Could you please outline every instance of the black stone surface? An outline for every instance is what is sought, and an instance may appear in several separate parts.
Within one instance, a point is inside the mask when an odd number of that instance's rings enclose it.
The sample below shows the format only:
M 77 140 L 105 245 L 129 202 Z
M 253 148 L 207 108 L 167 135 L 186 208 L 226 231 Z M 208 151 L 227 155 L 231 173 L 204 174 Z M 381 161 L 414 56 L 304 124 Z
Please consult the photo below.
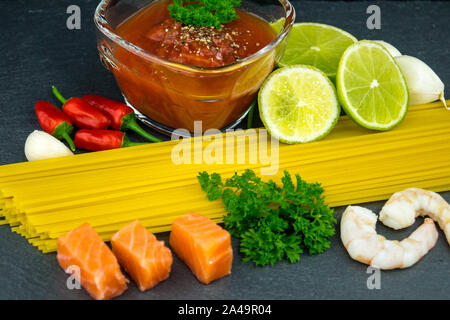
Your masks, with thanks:
M 78 96 L 88 93 L 95 93 L 118 99 L 122 98 L 112 76 L 99 62 L 96 46 L 95 29 L 92 19 L 97 0 L 66 0 L 52 1 L 30 0 L 0 0 L 0 165 L 24 161 L 23 146 L 28 134 L 39 127 L 33 109 L 35 101 L 42 99 L 57 102 L 51 97 L 50 86 L 55 84 L 66 96 Z M 238 240 L 233 240 L 234 258 L 232 275 L 206 286 L 199 283 L 183 263 L 175 256 L 171 277 L 149 292 L 140 293 L 133 283 L 120 299 L 450 299 L 450 249 L 441 230 L 436 247 L 411 269 L 381 272 L 381 289 L 368 290 L 367 266 L 350 259 L 340 241 L 338 228 L 328 251 L 318 256 L 303 255 L 300 262 L 293 264 L 283 262 L 271 267 L 258 267 L 241 261 Z M 340 27 L 361 39 L 382 39 L 396 46 L 402 53 L 415 56 L 423 60 L 435 70 L 446 85 L 450 85 L 450 59 L 448 18 L 450 13 L 450 1 L 294 1 L 298 20 L 325 23 Z M 0 226 L 0 299 L 90 299 L 84 290 L 67 290 L 66 276 L 57 263 L 55 254 L 43 254 L 5 226 Z M 381 8 L 381 30 L 369 30 L 366 26 L 366 9 L 373 3 Z M 66 29 L 67 6 L 77 4 L 82 12 L 81 30 Z M 423 220 L 419 218 L 414 226 L 400 231 L 393 231 L 379 224 L 377 230 L 388 238 L 401 239 L 413 231 Z M 364 205 L 377 212 L 381 209 L 383 201 Z M 168 233 L 158 235 L 159 239 L 168 241 Z M 336 208 L 338 221 L 344 208 Z M 450 192 L 444 192 L 443 196 L 450 201 Z M 140 139 L 132 135 L 133 140 Z

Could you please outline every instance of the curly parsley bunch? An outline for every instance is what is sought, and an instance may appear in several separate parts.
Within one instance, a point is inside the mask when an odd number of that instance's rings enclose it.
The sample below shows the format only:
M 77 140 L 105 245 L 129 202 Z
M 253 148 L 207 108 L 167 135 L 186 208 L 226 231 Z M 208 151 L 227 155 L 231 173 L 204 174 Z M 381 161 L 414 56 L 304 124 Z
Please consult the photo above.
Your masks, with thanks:
M 308 183 L 302 180 L 300 176 L 296 174 L 296 185 L 286 170 L 282 179 L 282 186 L 279 186 L 271 180 L 267 182 L 262 181 L 252 170 L 247 170 L 241 175 L 235 175 L 223 182 L 219 174 L 215 173 L 210 175 L 205 172 L 199 174 L 198 179 L 202 188 L 207 194 L 208 199 L 212 201 L 222 198 L 227 214 L 224 218 L 225 227 L 233 236 L 241 239 L 241 251 L 245 256 L 243 261 L 252 261 L 257 265 L 273 264 L 286 258 L 292 263 L 300 260 L 300 254 L 307 250 L 309 254 L 315 254 L 322 253 L 330 247 L 329 238 L 334 235 L 336 220 L 334 216 L 335 212 L 326 205 L 323 195 L 323 188 L 317 183 Z
M 188 0 L 174 0 L 173 4 L 169 5 L 168 8 L 172 18 L 186 25 L 199 26 L 213 26 L 220 29 L 221 24 L 230 22 L 238 17 L 234 8 L 241 5 L 241 0 L 194 0 L 196 1 Z

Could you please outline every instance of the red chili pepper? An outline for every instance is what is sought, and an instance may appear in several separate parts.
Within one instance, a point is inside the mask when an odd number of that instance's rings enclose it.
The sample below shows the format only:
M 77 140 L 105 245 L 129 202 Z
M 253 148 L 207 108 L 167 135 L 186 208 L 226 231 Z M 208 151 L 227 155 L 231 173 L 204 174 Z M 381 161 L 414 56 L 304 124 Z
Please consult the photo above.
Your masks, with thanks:
M 114 149 L 119 148 L 135 146 L 147 144 L 148 143 L 139 143 L 131 142 L 128 138 L 124 132 L 120 131 L 110 130 L 88 129 L 80 129 L 75 135 L 75 140 L 74 138 L 75 146 L 78 148 L 91 151 L 97 151 Z
M 131 130 L 149 140 L 153 142 L 161 142 L 162 140 L 155 137 L 150 134 L 144 130 L 137 124 L 135 116 L 133 109 L 126 105 L 120 102 L 107 98 L 97 95 L 86 95 L 81 98 L 102 112 L 110 117 L 111 121 L 111 128 L 122 131 Z
M 54 85 L 52 88 L 54 94 L 63 104 L 62 110 L 66 114 L 71 118 L 74 124 L 78 127 L 84 129 L 105 129 L 109 127 L 111 123 L 111 121 L 108 116 L 103 113 L 99 110 L 80 98 L 72 98 L 68 100 L 63 97 Z
M 60 140 L 65 139 L 68 143 L 72 151 L 75 151 L 74 143 L 70 137 L 70 135 L 73 131 L 73 127 L 71 119 L 58 108 L 48 102 L 40 100 L 36 103 L 35 107 L 35 111 L 40 125 L 44 131 L 52 135 L 56 138 Z

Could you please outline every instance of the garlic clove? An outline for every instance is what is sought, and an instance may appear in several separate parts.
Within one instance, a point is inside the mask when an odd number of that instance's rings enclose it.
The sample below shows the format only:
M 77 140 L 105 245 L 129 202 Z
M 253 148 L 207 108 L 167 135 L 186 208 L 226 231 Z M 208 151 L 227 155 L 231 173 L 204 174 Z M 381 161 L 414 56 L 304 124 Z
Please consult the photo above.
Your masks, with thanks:
M 432 69 L 424 62 L 417 58 L 405 55 L 395 58 L 406 80 L 409 93 L 409 105 L 415 105 L 429 103 L 437 100 L 441 100 L 447 109 L 446 102 L 444 96 L 444 84 Z
M 450 106 L 447 106 L 447 105 L 444 94 L 444 89 L 439 96 L 439 100 L 443 102 L 444 105 L 447 110 L 450 110 Z
M 376 40 L 374 41 L 380 44 L 386 49 L 387 49 L 390 54 L 394 57 L 397 57 L 402 55 L 399 50 L 392 45 L 384 41 L 380 40 Z
M 25 143 L 24 151 L 28 161 L 40 160 L 58 157 L 73 155 L 72 151 L 63 143 L 51 135 L 43 131 L 34 130 L 28 137 Z

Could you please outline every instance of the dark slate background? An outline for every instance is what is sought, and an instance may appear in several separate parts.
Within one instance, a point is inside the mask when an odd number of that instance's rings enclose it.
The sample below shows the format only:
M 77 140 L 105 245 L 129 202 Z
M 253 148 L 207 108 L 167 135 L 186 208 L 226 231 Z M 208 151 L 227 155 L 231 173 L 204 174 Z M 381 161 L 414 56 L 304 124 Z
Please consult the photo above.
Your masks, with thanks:
M 89 93 L 95 93 L 118 99 L 122 98 L 112 76 L 99 62 L 96 46 L 95 29 L 92 19 L 98 0 L 64 0 L 52 1 L 30 0 L 0 0 L 0 126 L 0 165 L 24 161 L 23 147 L 27 135 L 39 127 L 33 109 L 36 100 L 45 99 L 57 103 L 51 96 L 50 85 L 57 85 L 65 96 L 79 96 Z M 170 278 L 148 292 L 140 293 L 133 283 L 121 299 L 450 299 L 450 249 L 441 230 L 435 248 L 413 267 L 405 270 L 383 271 L 381 275 L 381 290 L 368 290 L 366 283 L 369 276 L 366 266 L 350 259 L 340 241 L 338 227 L 337 234 L 332 238 L 331 247 L 326 253 L 316 256 L 303 255 L 300 262 L 293 265 L 285 262 L 262 268 L 241 261 L 238 241 L 233 239 L 234 257 L 232 275 L 206 286 L 199 283 L 181 261 L 175 257 Z M 448 18 L 450 13 L 450 1 L 293 1 L 297 14 L 297 21 L 309 21 L 330 24 L 344 29 L 360 39 L 382 39 L 396 46 L 402 53 L 415 56 L 429 64 L 438 74 L 446 85 L 450 85 L 450 59 Z M 84 290 L 68 290 L 65 285 L 67 277 L 59 267 L 54 254 L 42 254 L 6 226 L 0 226 L 0 299 L 90 299 Z M 80 6 L 82 13 L 82 30 L 66 29 L 66 8 L 73 4 Z M 366 8 L 374 3 L 381 8 L 381 30 L 369 30 L 366 26 Z M 388 238 L 401 239 L 413 231 L 423 220 L 419 219 L 413 227 L 395 232 L 379 224 L 377 230 Z M 382 208 L 383 201 L 365 205 L 376 212 Z M 336 208 L 338 222 L 344 208 Z M 157 236 L 168 242 L 168 233 Z M 444 198 L 450 200 L 450 192 L 444 192 Z M 130 135 L 135 140 L 139 140 L 136 136 Z

